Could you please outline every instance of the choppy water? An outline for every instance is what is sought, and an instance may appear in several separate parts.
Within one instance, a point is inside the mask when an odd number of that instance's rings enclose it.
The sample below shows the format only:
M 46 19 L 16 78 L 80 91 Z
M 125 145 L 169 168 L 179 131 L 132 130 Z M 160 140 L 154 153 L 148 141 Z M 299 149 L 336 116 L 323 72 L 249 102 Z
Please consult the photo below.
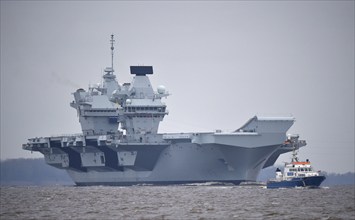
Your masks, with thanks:
M 255 186 L 148 186 L 114 187 L 101 186 L 91 187 L 59 186 L 49 187 L 1 187 L 1 202 L 0 219 L 286 219 L 290 218 L 303 219 L 355 219 L 355 186 L 348 186 L 313 189 L 265 189 Z

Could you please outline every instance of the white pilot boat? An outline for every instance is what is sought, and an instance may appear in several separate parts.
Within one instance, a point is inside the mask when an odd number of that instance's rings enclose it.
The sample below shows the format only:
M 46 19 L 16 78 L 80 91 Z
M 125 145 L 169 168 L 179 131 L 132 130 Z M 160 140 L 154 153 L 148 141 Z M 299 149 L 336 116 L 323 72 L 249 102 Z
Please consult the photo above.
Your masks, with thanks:
M 326 176 L 322 175 L 320 171 L 314 171 L 313 166 L 312 168 L 311 163 L 308 159 L 305 161 L 299 161 L 297 154 L 298 147 L 294 144 L 292 159 L 290 163 L 285 163 L 283 174 L 279 168 L 276 169 L 276 178 L 272 179 L 267 182 L 267 188 L 287 188 L 302 187 L 315 188 L 319 187 L 321 183 L 325 180 Z

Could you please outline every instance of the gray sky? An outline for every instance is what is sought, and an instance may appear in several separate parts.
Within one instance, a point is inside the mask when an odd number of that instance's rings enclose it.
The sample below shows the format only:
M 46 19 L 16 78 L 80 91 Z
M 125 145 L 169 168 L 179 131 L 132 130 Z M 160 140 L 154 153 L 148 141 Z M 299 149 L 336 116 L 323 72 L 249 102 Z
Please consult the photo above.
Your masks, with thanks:
M 27 138 L 80 132 L 80 126 L 75 110 L 68 105 L 73 99 L 71 94 L 79 87 L 87 88 L 89 83 L 100 82 L 103 69 L 110 64 L 109 37 L 113 32 L 116 36 L 115 70 L 120 83 L 131 81 L 129 65 L 153 65 L 155 74 L 150 78 L 154 86 L 164 84 L 172 95 L 165 100 L 170 113 L 160 125 L 160 132 L 212 131 L 216 129 L 235 130 L 256 114 L 263 116 L 292 115 L 297 121 L 288 132 L 300 134 L 301 139 L 307 140 L 308 145 L 300 151 L 301 159 L 309 158 L 317 169 L 333 172 L 354 171 L 354 1 L 228 1 L 224 2 L 216 1 L 121 2 L 49 1 L 1 1 L 1 159 L 25 157 L 43 157 L 40 153 L 31 153 L 20 148 Z M 291 154 L 285 154 L 278 160 L 278 164 L 289 160 Z

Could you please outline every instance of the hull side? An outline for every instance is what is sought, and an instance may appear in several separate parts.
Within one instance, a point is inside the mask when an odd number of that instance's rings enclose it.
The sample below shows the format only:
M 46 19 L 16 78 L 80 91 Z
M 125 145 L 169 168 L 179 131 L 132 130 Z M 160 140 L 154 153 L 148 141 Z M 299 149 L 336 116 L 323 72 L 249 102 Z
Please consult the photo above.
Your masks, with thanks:
M 270 155 L 279 148 L 279 145 L 274 145 L 255 148 L 248 148 L 217 144 L 203 144 L 203 145 L 191 143 L 176 143 L 169 146 L 162 150 L 152 170 L 140 170 L 133 166 L 122 167 L 122 170 L 107 171 L 103 172 L 88 168 L 87 172 L 73 169 L 68 169 L 69 174 L 77 185 L 125 185 L 148 184 L 160 185 L 171 184 L 199 183 L 202 182 L 227 182 L 237 184 L 243 181 L 254 181 Z M 138 150 L 137 157 L 142 153 Z
M 325 177 L 323 176 L 311 176 L 313 177 L 295 178 L 291 179 L 293 180 L 277 181 L 269 181 L 267 184 L 267 188 L 287 188 L 302 187 L 306 187 L 315 188 L 320 186 L 321 184 L 325 179 Z
M 308 177 L 304 178 L 305 185 L 308 187 L 319 187 L 324 180 L 325 180 L 325 176 L 315 176 L 313 177 Z

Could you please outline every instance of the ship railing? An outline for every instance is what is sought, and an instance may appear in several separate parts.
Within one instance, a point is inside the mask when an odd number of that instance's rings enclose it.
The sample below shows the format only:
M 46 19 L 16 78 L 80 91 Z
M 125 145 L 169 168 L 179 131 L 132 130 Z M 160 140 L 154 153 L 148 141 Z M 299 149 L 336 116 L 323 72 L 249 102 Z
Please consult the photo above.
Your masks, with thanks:
M 67 134 L 53 135 L 49 136 L 52 138 L 65 137 L 74 137 L 81 136 L 81 137 L 85 136 L 81 133 L 76 133 L 74 134 Z

